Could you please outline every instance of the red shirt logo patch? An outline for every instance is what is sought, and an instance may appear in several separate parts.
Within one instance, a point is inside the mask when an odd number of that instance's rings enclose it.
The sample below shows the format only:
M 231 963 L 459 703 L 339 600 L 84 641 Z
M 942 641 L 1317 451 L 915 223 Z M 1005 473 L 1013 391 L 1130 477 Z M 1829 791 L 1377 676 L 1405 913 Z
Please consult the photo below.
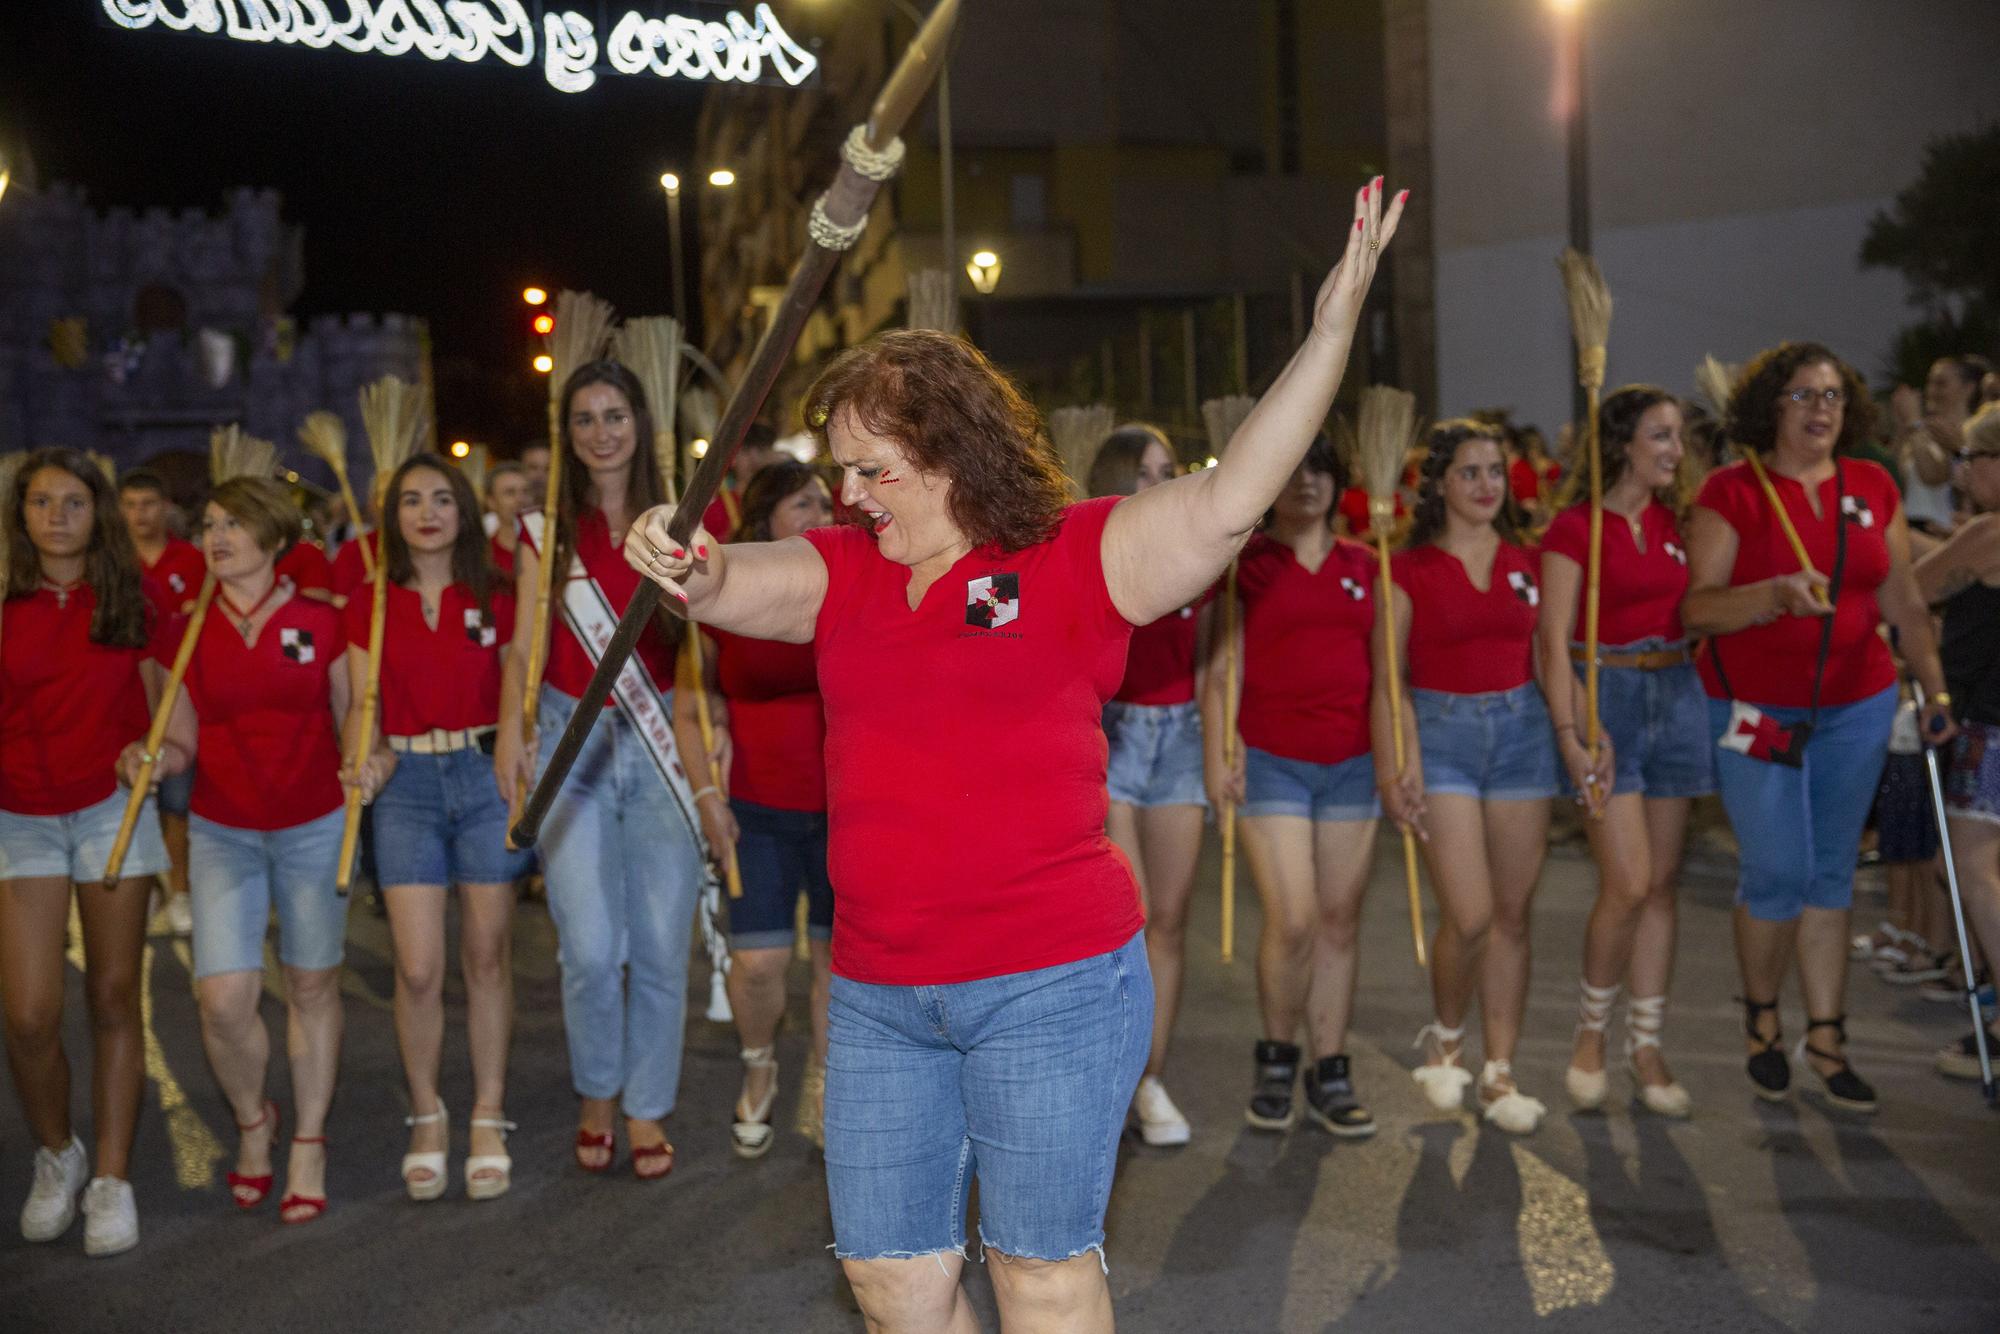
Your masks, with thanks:
M 1354 601 L 1359 602 L 1364 600 L 1366 596 L 1366 590 L 1361 584 L 1351 577 L 1343 576 L 1340 580 L 1340 588 Z
M 1686 566 L 1688 562 L 1687 554 L 1683 548 L 1671 541 L 1665 541 L 1662 546 L 1666 554 L 1682 566 Z
M 496 630 L 489 615 L 476 608 L 467 608 L 464 613 L 464 620 L 466 635 L 469 641 L 478 647 L 487 648 L 493 647 L 497 640 Z
M 180 594 L 186 592 L 186 581 L 180 573 L 170 573 L 167 577 L 168 586 L 173 593 Z
M 1019 612 L 1019 576 L 1014 573 L 999 573 L 968 580 L 966 592 L 966 624 L 981 629 L 996 629 L 1017 620 Z
M 1539 593 L 1537 585 L 1531 576 L 1521 570 L 1508 573 L 1507 581 L 1517 597 L 1528 606 L 1535 607 L 1539 605 Z
M 1847 494 L 1841 499 L 1841 513 L 1861 528 L 1868 529 L 1874 527 L 1875 519 L 1872 510 L 1863 498 L 1852 494 Z
M 299 664 L 309 664 L 316 660 L 313 636 L 310 631 L 300 628 L 286 627 L 281 629 L 280 636 L 281 651 L 285 657 Z

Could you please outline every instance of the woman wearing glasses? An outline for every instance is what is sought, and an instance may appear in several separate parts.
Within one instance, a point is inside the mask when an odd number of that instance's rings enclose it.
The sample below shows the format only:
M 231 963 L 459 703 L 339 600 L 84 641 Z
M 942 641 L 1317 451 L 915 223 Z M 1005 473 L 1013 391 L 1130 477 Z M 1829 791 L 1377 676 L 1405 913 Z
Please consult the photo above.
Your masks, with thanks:
M 1931 698 L 1923 723 L 1927 741 L 1941 744 L 1952 732 L 1944 680 L 1926 606 L 1911 569 L 1909 533 L 1893 479 L 1877 464 L 1842 456 L 1872 428 L 1872 406 L 1857 373 L 1818 343 L 1785 343 L 1759 354 L 1740 374 L 1727 405 L 1725 431 L 1744 458 L 1709 475 L 1697 499 L 1689 527 L 1690 589 L 1682 610 L 1687 633 L 1709 637 L 1701 661 L 1721 794 L 1741 846 L 1734 930 L 1743 985 L 1749 1075 L 1756 1095 L 1772 1102 L 1789 1096 L 1791 1077 L 1777 1015 L 1780 989 L 1795 955 L 1808 1017 L 1801 1048 L 1833 1104 L 1858 1113 L 1876 1110 L 1875 1091 L 1845 1060 L 1844 1006 L 1853 869 L 1861 831 L 1882 766 L 1897 699 L 1895 666 L 1877 630 L 1884 620 L 1900 633 L 1905 658 Z

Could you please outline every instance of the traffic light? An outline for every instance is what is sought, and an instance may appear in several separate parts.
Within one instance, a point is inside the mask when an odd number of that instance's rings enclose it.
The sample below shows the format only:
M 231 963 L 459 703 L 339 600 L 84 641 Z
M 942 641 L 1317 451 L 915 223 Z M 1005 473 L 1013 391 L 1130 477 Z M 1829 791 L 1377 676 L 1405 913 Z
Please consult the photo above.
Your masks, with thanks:
M 555 320 L 553 316 L 545 311 L 536 315 L 531 323 L 535 333 L 546 337 L 551 334 L 555 326 Z

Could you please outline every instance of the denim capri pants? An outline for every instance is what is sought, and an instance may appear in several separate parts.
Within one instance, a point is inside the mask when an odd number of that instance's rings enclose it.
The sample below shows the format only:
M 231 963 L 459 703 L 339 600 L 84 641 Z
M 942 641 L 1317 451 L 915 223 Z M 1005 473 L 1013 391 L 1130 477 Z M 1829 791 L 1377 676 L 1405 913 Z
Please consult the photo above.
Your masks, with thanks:
M 1410 693 L 1417 721 L 1425 790 L 1429 793 L 1471 796 L 1495 801 L 1547 799 L 1558 792 L 1557 767 L 1550 720 L 1538 686 L 1531 682 L 1504 692 L 1462 694 L 1413 688 Z
M 1716 749 L 1720 793 L 1739 844 L 1738 902 L 1756 919 L 1782 923 L 1796 919 L 1805 907 L 1844 911 L 1851 906 L 1855 867 L 1863 828 L 1883 767 L 1898 694 L 1893 686 L 1871 697 L 1845 705 L 1822 707 L 1799 769 L 1751 758 L 1733 750 Z M 1731 723 L 1731 701 L 1708 700 L 1711 739 L 1719 740 Z M 1804 721 L 1810 710 L 1759 705 L 1763 712 L 1783 727 Z
M 119 788 L 103 801 L 70 813 L 48 816 L 33 816 L 0 810 L 0 881 L 35 878 L 64 878 L 83 885 L 102 881 L 129 796 L 128 790 Z M 144 804 L 120 873 L 122 878 L 144 878 L 167 872 L 169 863 L 152 797 Z
M 315 971 L 336 968 L 343 962 L 348 900 L 336 891 L 337 861 L 344 828 L 344 808 L 301 824 L 272 831 L 238 829 L 191 815 L 189 836 L 190 886 L 195 977 L 263 970 L 265 937 L 274 912 L 279 926 L 279 959 L 288 967 Z
M 1291 816 L 1324 822 L 1372 820 L 1380 816 L 1372 756 L 1366 753 L 1330 764 L 1285 758 L 1254 747 L 1245 747 L 1245 801 L 1239 811 L 1243 817 Z
M 1150 1048 L 1154 998 L 1142 931 L 1114 951 L 1053 967 L 947 985 L 890 987 L 833 977 L 825 1112 L 826 1164 L 837 1257 L 858 1260 L 965 1254 L 968 1194 L 978 1177 L 981 1243 L 1010 1257 L 1060 1261 L 1094 1251 L 1103 1264 L 1104 1222 L 1122 1129 Z
M 1110 800 L 1140 807 L 1183 805 L 1206 807 L 1201 723 L 1198 704 L 1193 701 L 1170 705 L 1153 706 L 1111 701 L 1104 706 L 1103 725 L 1109 747 L 1107 787 Z
M 396 769 L 373 803 L 376 878 L 382 886 L 425 885 L 507 884 L 526 874 L 531 862 L 530 852 L 507 850 L 507 809 L 501 800 L 490 756 L 476 746 L 442 754 L 399 753 Z
M 731 807 L 738 825 L 737 857 L 743 890 L 742 898 L 727 899 L 731 949 L 744 950 L 789 947 L 795 936 L 795 905 L 801 892 L 807 896 L 808 938 L 823 942 L 831 939 L 834 917 L 834 899 L 827 863 L 828 822 L 825 812 L 785 810 L 732 798 Z
M 1615 767 L 1613 794 L 1640 794 L 1653 799 L 1694 798 L 1715 792 L 1714 747 L 1709 743 L 1707 701 L 1697 669 L 1690 663 L 1652 671 L 1630 667 L 1599 668 L 1599 721 L 1612 744 Z M 1642 654 L 1684 647 L 1680 643 L 1655 637 L 1627 645 L 1602 647 L 1603 654 Z M 1563 795 L 1574 796 L 1576 792 L 1560 762 L 1556 767 Z M 1578 681 L 1585 679 L 1585 665 L 1572 663 Z

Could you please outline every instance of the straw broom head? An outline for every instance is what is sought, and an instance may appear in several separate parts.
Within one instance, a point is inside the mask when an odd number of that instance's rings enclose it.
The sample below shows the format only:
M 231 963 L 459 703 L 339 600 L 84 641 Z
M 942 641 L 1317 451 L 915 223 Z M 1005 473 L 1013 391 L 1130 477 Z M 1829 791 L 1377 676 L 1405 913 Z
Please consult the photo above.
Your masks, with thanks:
M 1114 408 L 1101 404 L 1060 408 L 1049 413 L 1047 421 L 1049 436 L 1064 471 L 1079 494 L 1083 491 L 1088 471 L 1096 449 L 1113 428 L 1116 420 Z
M 1695 369 L 1695 380 L 1698 391 L 1708 402 L 1719 420 L 1726 419 L 1735 370 L 1709 353 Z
M 1210 447 L 1210 456 L 1219 459 L 1223 457 L 1231 440 L 1256 405 L 1257 399 L 1248 396 L 1231 395 L 1205 401 L 1201 404 L 1201 412 Z
M 1565 248 L 1558 262 L 1566 295 L 1574 337 L 1578 348 L 1578 381 L 1587 388 L 1601 389 L 1605 379 L 1608 332 L 1612 311 L 1612 299 L 1596 261 L 1572 248 Z
M 420 385 L 411 385 L 394 376 L 386 376 L 360 389 L 360 409 L 374 467 L 375 487 L 385 486 L 391 474 L 418 450 L 428 430 L 429 392 Z
M 484 504 L 488 475 L 490 471 L 490 452 L 485 445 L 473 444 L 465 458 L 455 460 L 457 465 L 472 487 L 476 497 Z
M 719 422 L 720 402 L 713 390 L 697 387 L 688 389 L 679 396 L 678 410 L 681 423 L 690 439 L 712 440 Z
M 1359 399 L 1357 465 L 1372 508 L 1379 502 L 1392 515 L 1396 492 L 1416 429 L 1415 394 L 1391 386 L 1377 385 L 1362 389 Z
M 612 305 L 588 293 L 566 290 L 558 293 L 554 302 L 555 327 L 546 339 L 553 366 L 549 381 L 552 402 L 558 401 L 569 376 L 579 367 L 597 358 L 604 349 L 614 322 L 615 314 Z
M 324 462 L 333 473 L 337 481 L 345 481 L 347 474 L 347 435 L 344 423 L 338 415 L 329 411 L 315 411 L 307 416 L 298 429 L 298 438 L 307 451 Z
M 215 428 L 211 435 L 210 461 L 211 481 L 216 484 L 244 476 L 268 478 L 274 475 L 277 459 L 276 447 L 273 442 L 250 436 L 237 425 Z
M 0 455 L 0 514 L 10 513 L 14 502 L 14 490 L 21 467 L 27 456 L 23 450 Z M 10 564 L 7 534 L 9 524 L 0 521 L 0 599 L 6 595 Z
M 97 466 L 106 479 L 115 489 L 118 479 L 117 464 L 109 455 L 93 450 L 85 450 L 86 457 Z
M 613 356 L 639 379 L 651 413 L 655 434 L 653 443 L 662 473 L 672 491 L 679 472 L 678 451 L 673 428 L 677 393 L 677 375 L 683 347 L 683 334 L 678 322 L 668 316 L 629 319 L 619 326 L 612 338 Z

